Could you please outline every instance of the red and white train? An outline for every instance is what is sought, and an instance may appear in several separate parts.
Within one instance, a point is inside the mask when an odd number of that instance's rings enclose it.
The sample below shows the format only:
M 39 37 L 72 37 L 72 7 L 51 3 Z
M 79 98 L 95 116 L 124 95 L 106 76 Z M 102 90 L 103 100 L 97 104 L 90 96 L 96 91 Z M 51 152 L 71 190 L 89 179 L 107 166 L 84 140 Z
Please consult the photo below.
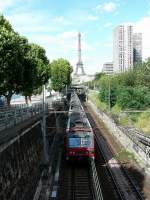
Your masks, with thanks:
M 90 124 L 85 112 L 77 95 L 75 92 L 72 92 L 70 101 L 70 105 L 68 117 L 68 121 L 66 131 L 65 143 L 66 151 L 66 159 L 68 160 L 77 159 L 90 158 L 94 158 L 94 136 L 93 131 Z

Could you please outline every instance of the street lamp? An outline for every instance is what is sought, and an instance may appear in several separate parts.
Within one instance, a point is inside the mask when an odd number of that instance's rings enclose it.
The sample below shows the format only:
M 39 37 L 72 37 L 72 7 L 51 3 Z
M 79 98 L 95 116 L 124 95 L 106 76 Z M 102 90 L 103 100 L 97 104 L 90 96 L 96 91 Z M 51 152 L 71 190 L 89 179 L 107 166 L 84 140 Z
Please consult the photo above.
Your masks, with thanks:
M 42 129 L 43 141 L 43 145 L 44 159 L 44 164 L 47 164 L 48 162 L 47 146 L 46 131 L 46 114 L 45 99 L 45 85 L 43 85 L 43 114 L 42 125 Z
M 110 81 L 110 77 L 109 75 L 109 79 L 108 92 L 108 102 L 109 100 L 108 104 L 109 114 L 111 111 L 111 90 Z

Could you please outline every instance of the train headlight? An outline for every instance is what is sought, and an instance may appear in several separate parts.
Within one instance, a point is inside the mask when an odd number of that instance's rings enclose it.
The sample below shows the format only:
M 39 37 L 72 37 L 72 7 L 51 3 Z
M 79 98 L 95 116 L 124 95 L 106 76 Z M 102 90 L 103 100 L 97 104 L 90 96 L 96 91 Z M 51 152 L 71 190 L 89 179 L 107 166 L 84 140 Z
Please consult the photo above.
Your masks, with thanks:
M 89 153 L 88 149 L 86 152 L 87 156 Z

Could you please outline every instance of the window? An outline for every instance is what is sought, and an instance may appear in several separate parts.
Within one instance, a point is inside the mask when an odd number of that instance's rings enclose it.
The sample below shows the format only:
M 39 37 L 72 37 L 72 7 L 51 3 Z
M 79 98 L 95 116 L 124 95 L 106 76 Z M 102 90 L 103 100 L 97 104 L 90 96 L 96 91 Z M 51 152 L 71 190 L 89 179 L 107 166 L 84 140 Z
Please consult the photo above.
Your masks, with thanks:
M 80 138 L 69 138 L 69 147 L 73 148 L 76 147 L 76 148 L 81 146 Z
M 72 148 L 87 147 L 89 147 L 93 145 L 93 137 L 91 136 L 89 135 L 91 134 L 85 133 L 82 134 L 81 132 L 81 135 L 75 135 L 75 134 L 68 138 L 69 147 Z

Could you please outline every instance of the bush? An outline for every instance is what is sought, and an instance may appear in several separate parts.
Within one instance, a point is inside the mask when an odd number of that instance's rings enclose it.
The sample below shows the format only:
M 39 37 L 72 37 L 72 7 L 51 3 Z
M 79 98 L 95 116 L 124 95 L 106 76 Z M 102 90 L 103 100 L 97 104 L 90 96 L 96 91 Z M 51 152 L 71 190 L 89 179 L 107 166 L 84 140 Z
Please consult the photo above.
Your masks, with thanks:
M 150 135 L 150 110 L 147 111 L 149 112 L 145 112 L 141 113 L 137 120 L 137 122 L 135 124 L 136 128 L 140 129 L 141 130 L 149 135 Z

